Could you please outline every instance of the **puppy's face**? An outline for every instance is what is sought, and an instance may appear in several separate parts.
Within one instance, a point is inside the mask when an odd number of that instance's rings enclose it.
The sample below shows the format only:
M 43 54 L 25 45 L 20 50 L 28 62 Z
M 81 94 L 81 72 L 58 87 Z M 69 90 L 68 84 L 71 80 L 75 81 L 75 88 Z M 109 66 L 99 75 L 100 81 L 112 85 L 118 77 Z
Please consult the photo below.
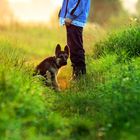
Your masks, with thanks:
M 67 65 L 67 60 L 69 56 L 69 50 L 68 46 L 65 46 L 64 51 L 61 51 L 61 46 L 58 44 L 56 47 L 55 53 L 56 59 L 56 61 L 57 65 L 61 67 L 62 66 Z

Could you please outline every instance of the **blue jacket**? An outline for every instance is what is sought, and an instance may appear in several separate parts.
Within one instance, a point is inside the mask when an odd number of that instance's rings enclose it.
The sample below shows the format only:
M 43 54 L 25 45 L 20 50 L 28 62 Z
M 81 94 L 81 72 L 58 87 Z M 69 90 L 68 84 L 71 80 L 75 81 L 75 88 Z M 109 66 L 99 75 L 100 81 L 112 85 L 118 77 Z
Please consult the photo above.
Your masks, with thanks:
M 62 25 L 66 24 L 64 22 L 65 18 L 69 18 L 72 19 L 72 24 L 76 26 L 84 27 L 84 26 L 87 21 L 88 16 L 89 14 L 90 4 L 90 0 L 63 0 L 63 4 L 61 10 L 59 14 L 60 20 L 60 24 Z

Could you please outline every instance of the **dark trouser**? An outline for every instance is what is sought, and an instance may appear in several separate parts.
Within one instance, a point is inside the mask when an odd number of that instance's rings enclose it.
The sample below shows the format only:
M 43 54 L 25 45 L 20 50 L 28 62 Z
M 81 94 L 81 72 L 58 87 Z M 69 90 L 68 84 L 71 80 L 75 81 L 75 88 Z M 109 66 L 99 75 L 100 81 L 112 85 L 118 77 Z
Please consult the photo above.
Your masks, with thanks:
M 73 25 L 69 25 L 71 26 L 66 26 L 67 34 L 67 45 L 69 46 L 70 50 L 70 59 L 72 63 L 72 66 L 77 69 L 80 69 L 78 70 L 82 73 L 80 74 L 85 74 L 86 72 L 85 56 L 85 51 L 83 47 L 83 29 L 82 27 L 78 27 Z

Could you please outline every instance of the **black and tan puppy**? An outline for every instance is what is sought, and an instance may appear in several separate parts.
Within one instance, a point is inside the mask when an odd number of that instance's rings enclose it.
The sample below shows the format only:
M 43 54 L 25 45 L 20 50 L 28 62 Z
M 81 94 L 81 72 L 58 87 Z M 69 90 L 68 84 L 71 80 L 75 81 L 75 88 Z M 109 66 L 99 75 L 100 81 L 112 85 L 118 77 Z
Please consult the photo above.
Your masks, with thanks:
M 59 90 L 58 81 L 57 83 L 57 78 L 58 70 L 63 66 L 67 65 L 67 60 L 69 56 L 69 50 L 68 46 L 65 46 L 64 51 L 61 51 L 61 46 L 58 44 L 56 47 L 55 52 L 55 56 L 46 58 L 46 59 L 41 62 L 36 68 L 36 70 L 37 74 L 38 74 L 44 77 L 45 79 L 45 84 L 47 85 L 51 85 L 55 90 Z

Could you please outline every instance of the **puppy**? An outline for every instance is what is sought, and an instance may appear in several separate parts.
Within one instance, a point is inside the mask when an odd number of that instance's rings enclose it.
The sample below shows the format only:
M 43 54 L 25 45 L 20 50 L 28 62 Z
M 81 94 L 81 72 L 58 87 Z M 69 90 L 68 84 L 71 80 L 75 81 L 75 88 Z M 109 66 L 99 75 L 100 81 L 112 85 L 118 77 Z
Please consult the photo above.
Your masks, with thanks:
M 65 46 L 64 51 L 61 51 L 61 46 L 58 44 L 56 47 L 55 52 L 55 56 L 51 57 L 49 57 L 44 60 L 37 66 L 35 72 L 36 70 L 36 73 L 44 77 L 45 79 L 45 85 L 48 86 L 52 86 L 53 88 L 54 89 L 58 91 L 60 90 L 58 84 L 57 80 L 57 76 L 59 69 L 63 66 L 67 65 L 67 60 L 69 56 L 69 50 L 68 46 Z

